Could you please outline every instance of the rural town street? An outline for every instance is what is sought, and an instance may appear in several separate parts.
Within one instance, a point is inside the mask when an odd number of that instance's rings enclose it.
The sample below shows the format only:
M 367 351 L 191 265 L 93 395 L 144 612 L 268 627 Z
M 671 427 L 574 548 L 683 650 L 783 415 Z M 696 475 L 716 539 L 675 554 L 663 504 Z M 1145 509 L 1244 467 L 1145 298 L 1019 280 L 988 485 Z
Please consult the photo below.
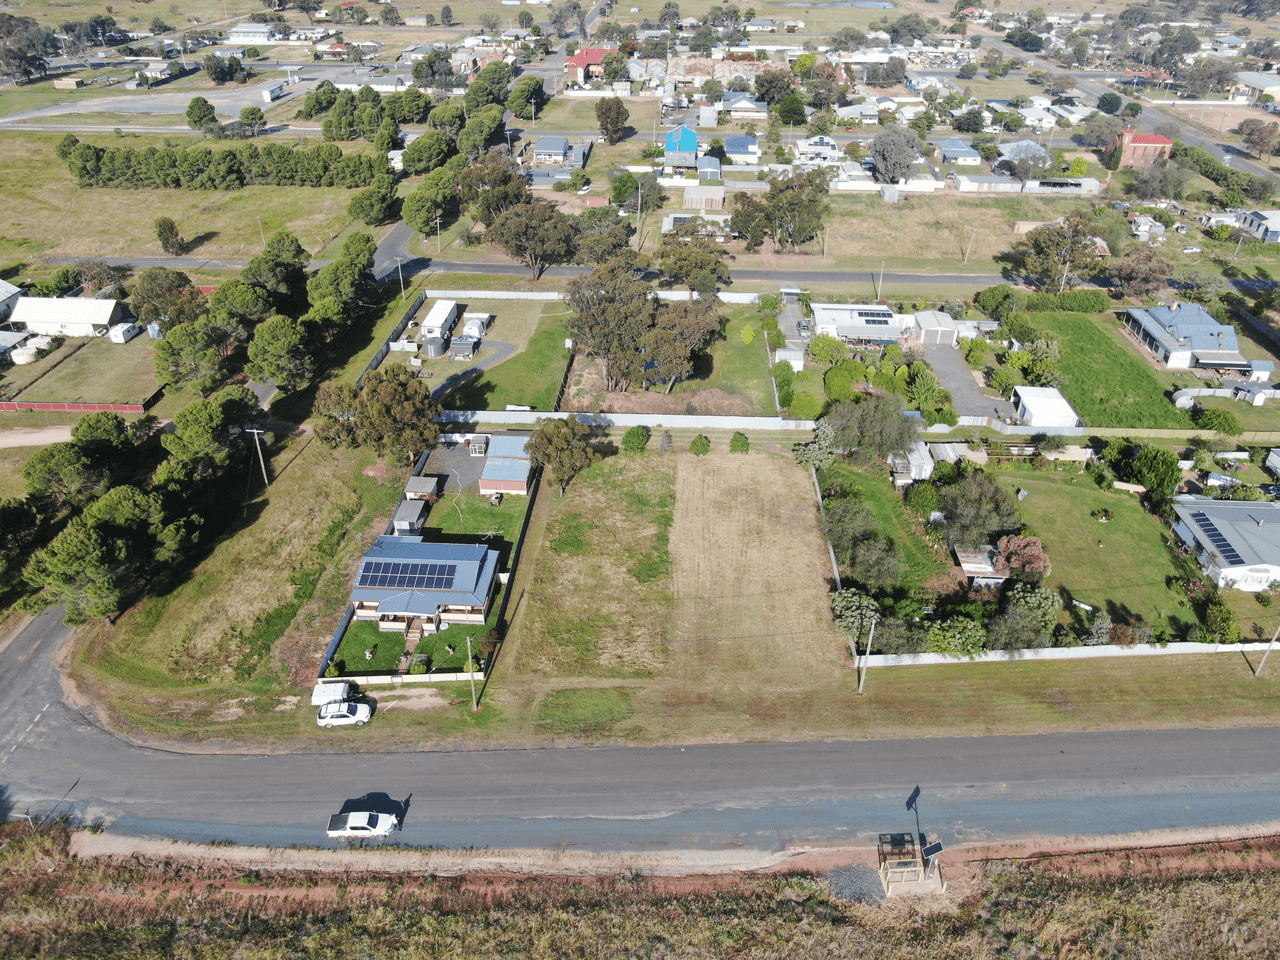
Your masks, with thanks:
M 323 825 L 344 801 L 375 791 L 412 803 L 404 828 L 390 842 L 416 846 L 632 852 L 661 851 L 694 861 L 732 848 L 749 860 L 803 844 L 869 845 L 880 832 L 914 830 L 903 800 L 919 784 L 921 828 L 949 844 L 1042 836 L 1095 836 L 1220 825 L 1247 833 L 1276 818 L 1280 807 L 1280 738 L 1275 728 L 1253 728 L 771 744 L 725 744 L 652 748 L 622 747 L 369 754 L 192 754 L 130 745 L 99 728 L 86 712 L 64 700 L 55 665 L 56 650 L 69 634 L 54 611 L 33 622 L 0 652 L 5 695 L 0 701 L 0 782 L 16 814 L 67 814 L 86 822 L 103 818 L 113 833 L 271 845 L 324 844 Z M 333 730 L 335 751 L 350 738 Z

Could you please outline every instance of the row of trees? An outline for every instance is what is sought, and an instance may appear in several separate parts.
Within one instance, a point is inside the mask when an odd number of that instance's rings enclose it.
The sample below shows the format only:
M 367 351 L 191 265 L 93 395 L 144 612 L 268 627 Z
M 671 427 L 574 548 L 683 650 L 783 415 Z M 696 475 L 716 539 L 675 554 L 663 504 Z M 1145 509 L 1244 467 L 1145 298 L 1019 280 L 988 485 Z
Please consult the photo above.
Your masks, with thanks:
M 370 186 L 377 175 L 390 173 L 385 155 L 346 154 L 334 144 L 320 144 L 303 150 L 284 145 L 246 143 L 222 150 L 199 145 L 187 147 L 105 148 L 82 142 L 69 133 L 57 145 L 56 152 L 82 187 L 147 188 L 201 190 L 228 190 L 257 185 L 321 187 L 340 186 L 350 188 Z
M 197 542 L 208 512 L 217 510 L 221 482 L 246 451 L 246 428 L 260 425 L 263 414 L 251 392 L 236 386 L 209 400 L 196 401 L 177 413 L 172 432 L 158 435 L 153 416 L 128 424 L 113 412 L 85 415 L 73 429 L 73 441 L 42 448 L 24 468 L 28 494 L 25 500 L 0 502 L 0 569 L 10 570 L 29 555 L 21 576 L 31 587 L 43 589 L 42 601 L 65 603 L 69 623 L 81 622 L 87 617 L 110 617 L 152 578 L 164 575 L 189 554 Z

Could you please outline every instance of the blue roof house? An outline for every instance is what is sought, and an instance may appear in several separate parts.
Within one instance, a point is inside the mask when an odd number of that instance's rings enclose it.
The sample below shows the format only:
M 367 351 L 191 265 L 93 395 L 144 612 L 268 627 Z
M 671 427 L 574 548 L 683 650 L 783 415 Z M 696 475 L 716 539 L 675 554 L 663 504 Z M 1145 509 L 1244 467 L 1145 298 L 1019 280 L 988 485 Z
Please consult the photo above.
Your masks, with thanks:
M 682 125 L 668 132 L 665 149 L 667 153 L 680 152 L 696 152 L 698 147 L 697 133 L 689 127 Z
M 362 559 L 350 597 L 355 619 L 377 622 L 380 631 L 405 633 L 407 639 L 415 641 L 425 633 L 435 633 L 448 623 L 484 623 L 497 589 L 499 552 L 483 544 L 447 544 L 427 542 L 407 536 L 379 536 Z

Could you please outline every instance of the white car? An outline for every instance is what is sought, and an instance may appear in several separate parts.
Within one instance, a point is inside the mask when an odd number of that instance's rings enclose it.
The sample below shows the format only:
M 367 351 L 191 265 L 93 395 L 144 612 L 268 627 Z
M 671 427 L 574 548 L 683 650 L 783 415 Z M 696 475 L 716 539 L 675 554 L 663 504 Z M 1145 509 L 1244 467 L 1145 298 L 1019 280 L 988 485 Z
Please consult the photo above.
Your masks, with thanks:
M 1181 252 L 1185 254 L 1193 254 L 1202 252 L 1202 248 L 1198 246 L 1190 245 L 1181 248 Z
M 398 819 L 393 815 L 368 812 L 353 812 L 348 814 L 332 815 L 326 833 L 331 838 L 343 838 L 352 839 L 365 837 L 388 836 L 400 825 Z
M 323 705 L 319 711 L 317 718 L 318 725 L 323 728 L 327 728 L 343 725 L 354 725 L 359 726 L 364 724 L 372 717 L 372 708 L 369 704 L 349 701 L 340 701 Z
M 582 188 L 577 191 L 578 195 L 585 195 L 591 192 L 593 186 L 589 185 Z

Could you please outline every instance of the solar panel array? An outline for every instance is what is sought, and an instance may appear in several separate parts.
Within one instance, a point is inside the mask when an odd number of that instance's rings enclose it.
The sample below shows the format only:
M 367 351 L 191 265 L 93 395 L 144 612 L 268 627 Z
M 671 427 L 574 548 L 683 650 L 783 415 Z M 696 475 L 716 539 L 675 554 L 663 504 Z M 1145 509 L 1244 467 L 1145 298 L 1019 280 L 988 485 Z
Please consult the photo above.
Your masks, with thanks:
M 438 563 L 369 561 L 365 563 L 357 579 L 357 587 L 382 587 L 404 589 L 453 590 L 458 565 Z
M 1229 540 L 1221 533 L 1213 522 L 1202 512 L 1197 512 L 1190 515 L 1204 533 L 1210 542 L 1228 564 L 1234 565 L 1243 563 L 1243 559 L 1231 545 Z

